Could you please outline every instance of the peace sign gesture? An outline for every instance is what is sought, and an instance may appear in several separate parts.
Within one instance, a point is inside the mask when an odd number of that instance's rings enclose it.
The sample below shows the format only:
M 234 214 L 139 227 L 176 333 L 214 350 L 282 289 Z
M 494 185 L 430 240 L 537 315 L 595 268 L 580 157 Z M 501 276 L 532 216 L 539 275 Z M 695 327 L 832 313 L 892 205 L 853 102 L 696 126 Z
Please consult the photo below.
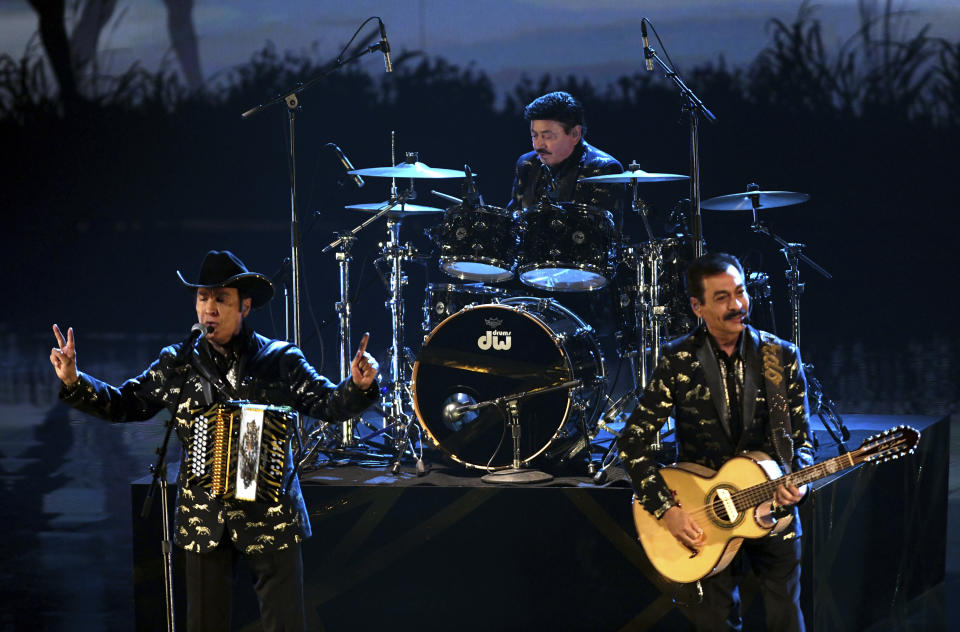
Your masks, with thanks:
M 51 349 L 50 360 L 59 379 L 67 386 L 73 386 L 79 379 L 76 364 L 76 351 L 74 335 L 72 327 L 68 328 L 66 340 L 64 337 L 57 324 L 53 324 L 53 332 L 57 340 L 58 346 Z

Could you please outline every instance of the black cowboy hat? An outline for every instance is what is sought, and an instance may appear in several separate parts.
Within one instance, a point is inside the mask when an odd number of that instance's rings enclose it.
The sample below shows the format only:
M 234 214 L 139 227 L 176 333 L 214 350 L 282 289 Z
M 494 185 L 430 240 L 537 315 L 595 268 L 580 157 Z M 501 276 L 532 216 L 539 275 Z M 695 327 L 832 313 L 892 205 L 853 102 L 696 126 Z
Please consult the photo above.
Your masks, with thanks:
M 189 283 L 178 269 L 177 274 L 184 286 L 192 290 L 203 288 L 233 287 L 252 299 L 252 308 L 257 309 L 268 303 L 274 293 L 273 285 L 269 279 L 261 274 L 249 271 L 242 261 L 229 251 L 219 251 L 211 250 L 206 255 L 201 265 L 197 283 Z

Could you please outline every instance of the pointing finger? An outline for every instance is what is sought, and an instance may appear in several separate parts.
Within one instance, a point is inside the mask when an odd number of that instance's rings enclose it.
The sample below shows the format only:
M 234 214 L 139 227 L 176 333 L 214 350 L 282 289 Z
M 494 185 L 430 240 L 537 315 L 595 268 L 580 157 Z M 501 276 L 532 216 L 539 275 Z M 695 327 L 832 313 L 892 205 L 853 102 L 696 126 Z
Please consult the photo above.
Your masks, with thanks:
M 57 340 L 59 346 L 62 347 L 66 344 L 66 342 L 57 324 L 53 324 L 53 332 Z
M 365 352 L 370 335 L 369 332 L 365 332 L 361 340 L 358 350 L 357 355 L 362 356 Z
M 68 349 L 72 351 L 75 346 L 73 327 L 69 327 L 67 334 L 67 345 Z

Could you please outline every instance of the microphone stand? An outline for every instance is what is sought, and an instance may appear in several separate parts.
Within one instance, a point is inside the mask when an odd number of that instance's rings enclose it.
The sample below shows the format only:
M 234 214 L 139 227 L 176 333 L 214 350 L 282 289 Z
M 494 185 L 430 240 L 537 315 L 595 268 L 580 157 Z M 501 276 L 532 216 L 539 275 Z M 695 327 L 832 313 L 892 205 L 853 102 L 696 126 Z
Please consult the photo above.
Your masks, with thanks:
M 579 380 L 572 380 L 561 384 L 503 396 L 493 399 L 456 407 L 455 413 L 459 415 L 489 406 L 496 406 L 500 409 L 511 429 L 513 448 L 512 463 L 510 468 L 489 473 L 482 477 L 483 481 L 489 483 L 532 483 L 549 481 L 553 479 L 552 475 L 538 470 L 528 469 L 523 469 L 520 456 L 521 427 L 519 423 L 519 404 L 522 399 L 532 396 L 563 389 L 579 388 L 583 382 Z
M 686 114 L 689 121 L 690 131 L 690 206 L 691 222 L 694 244 L 694 256 L 699 258 L 703 253 L 703 242 L 700 185 L 700 156 L 699 133 L 700 119 L 701 115 L 712 123 L 716 123 L 717 118 L 685 83 L 679 75 L 658 56 L 653 48 L 645 46 L 643 51 L 645 59 L 655 61 L 664 72 L 666 77 L 672 80 L 680 90 L 684 102 L 681 108 L 682 113 Z
M 381 42 L 377 42 L 346 59 L 337 58 L 329 67 L 304 83 L 300 83 L 294 88 L 281 94 L 267 102 L 250 108 L 241 114 L 242 118 L 248 118 L 257 114 L 272 106 L 282 102 L 286 104 L 288 116 L 289 144 L 288 165 L 290 185 L 290 255 L 291 277 L 290 316 L 287 321 L 290 326 L 288 339 L 299 348 L 301 339 L 300 298 L 301 277 L 300 264 L 300 256 L 301 238 L 298 217 L 296 179 L 296 143 L 295 126 L 296 112 L 300 107 L 298 95 L 307 89 L 343 66 L 367 54 L 381 50 Z M 301 433 L 300 414 L 294 414 L 295 434 L 299 437 Z
M 155 489 L 159 486 L 161 499 L 162 536 L 161 545 L 163 560 L 166 622 L 168 632 L 173 632 L 175 628 L 175 619 L 172 574 L 172 544 L 170 535 L 168 492 L 166 454 L 170 437 L 176 421 L 171 417 L 166 423 L 166 431 L 162 444 L 156 451 L 158 458 L 156 464 L 150 466 L 153 477 L 140 514 L 141 518 L 146 519 L 150 513 Z
M 282 102 L 286 104 L 288 114 L 289 144 L 288 165 L 290 181 L 291 255 L 292 332 L 291 341 L 299 347 L 300 341 L 300 266 L 299 249 L 301 244 L 297 208 L 296 178 L 295 127 L 296 112 L 300 107 L 298 95 L 307 89 L 343 66 L 367 54 L 381 50 L 381 42 L 367 47 L 358 53 L 346 59 L 337 58 L 331 66 L 307 81 L 265 103 L 252 107 L 241 114 L 242 118 L 249 118 L 274 105 Z

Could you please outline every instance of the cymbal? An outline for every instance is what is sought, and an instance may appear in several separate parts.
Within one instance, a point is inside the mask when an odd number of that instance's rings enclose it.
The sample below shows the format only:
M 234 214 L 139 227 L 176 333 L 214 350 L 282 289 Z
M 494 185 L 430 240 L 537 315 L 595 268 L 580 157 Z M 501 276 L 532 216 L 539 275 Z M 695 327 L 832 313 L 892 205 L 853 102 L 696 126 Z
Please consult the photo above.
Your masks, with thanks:
M 431 179 L 452 178 L 462 178 L 466 176 L 463 170 L 456 170 L 432 168 L 421 162 L 408 163 L 402 162 L 393 167 L 377 167 L 351 170 L 347 173 L 362 176 L 400 178 L 427 178 Z
M 709 210 L 730 211 L 752 210 L 754 206 L 754 200 L 756 200 L 756 208 L 772 208 L 799 204 L 809 200 L 809 194 L 787 191 L 748 191 L 742 193 L 738 193 L 714 197 L 701 202 L 701 208 Z
M 444 209 L 407 203 L 400 203 L 390 210 L 389 214 L 406 217 L 423 214 L 431 213 L 444 212 Z M 378 212 L 382 210 L 390 204 L 390 202 L 380 202 L 376 203 L 365 203 L 349 205 L 345 206 L 345 209 Z
M 690 176 L 675 174 L 646 172 L 642 170 L 638 169 L 634 171 L 627 171 L 617 174 L 611 174 L 582 178 L 578 181 L 601 184 L 627 184 L 635 182 L 661 182 L 687 180 Z

